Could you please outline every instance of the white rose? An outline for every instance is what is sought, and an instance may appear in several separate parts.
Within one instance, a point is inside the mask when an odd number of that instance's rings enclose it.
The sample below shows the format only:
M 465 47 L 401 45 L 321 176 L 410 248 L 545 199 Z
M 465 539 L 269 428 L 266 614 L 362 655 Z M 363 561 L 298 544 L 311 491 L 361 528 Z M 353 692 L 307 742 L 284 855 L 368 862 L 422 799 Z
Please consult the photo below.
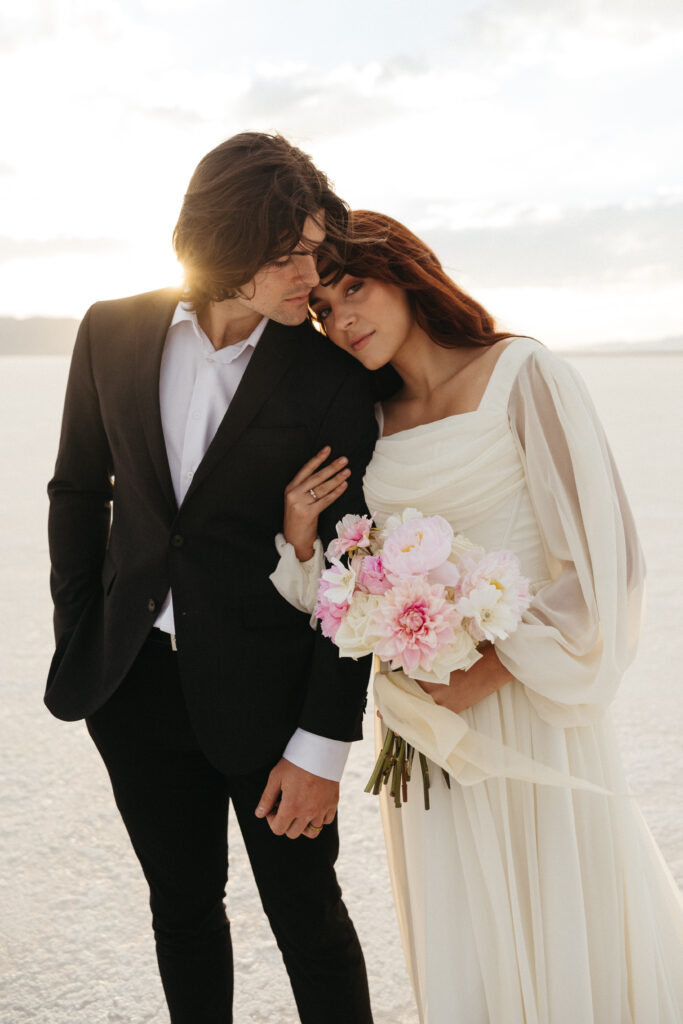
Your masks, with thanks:
M 339 648 L 340 657 L 350 657 L 355 660 L 365 655 L 372 653 L 378 638 L 372 631 L 372 614 L 379 606 L 382 600 L 381 596 L 359 592 L 354 597 L 350 607 L 343 619 L 335 636 L 335 643 Z

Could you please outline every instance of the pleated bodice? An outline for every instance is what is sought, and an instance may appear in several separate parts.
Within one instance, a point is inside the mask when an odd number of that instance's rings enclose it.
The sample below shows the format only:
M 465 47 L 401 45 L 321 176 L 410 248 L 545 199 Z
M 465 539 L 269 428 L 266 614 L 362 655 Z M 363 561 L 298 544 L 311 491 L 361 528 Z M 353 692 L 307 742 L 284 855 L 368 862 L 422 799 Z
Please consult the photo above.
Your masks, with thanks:
M 368 506 L 381 525 L 388 515 L 400 513 L 405 507 L 414 507 L 428 515 L 440 515 L 447 519 L 455 530 L 488 550 L 512 549 L 520 560 L 534 590 L 549 578 L 543 545 L 527 489 L 523 465 L 507 412 L 510 390 L 520 365 L 540 344 L 532 339 L 518 338 L 511 341 L 498 358 L 479 407 L 474 411 L 449 417 L 379 438 L 364 479 L 364 491 Z

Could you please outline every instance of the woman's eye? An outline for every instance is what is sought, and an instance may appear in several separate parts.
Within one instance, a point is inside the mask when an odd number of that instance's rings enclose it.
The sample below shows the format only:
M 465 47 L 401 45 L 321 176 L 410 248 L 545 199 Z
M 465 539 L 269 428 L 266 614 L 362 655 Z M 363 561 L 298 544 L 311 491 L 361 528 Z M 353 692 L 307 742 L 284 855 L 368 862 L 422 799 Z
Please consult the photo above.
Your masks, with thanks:
M 319 321 L 324 323 L 328 317 L 330 313 L 330 309 L 327 307 L 321 309 L 316 312 L 316 316 Z
M 363 282 L 359 281 L 351 285 L 347 289 L 347 295 L 351 295 L 356 293 L 362 286 Z

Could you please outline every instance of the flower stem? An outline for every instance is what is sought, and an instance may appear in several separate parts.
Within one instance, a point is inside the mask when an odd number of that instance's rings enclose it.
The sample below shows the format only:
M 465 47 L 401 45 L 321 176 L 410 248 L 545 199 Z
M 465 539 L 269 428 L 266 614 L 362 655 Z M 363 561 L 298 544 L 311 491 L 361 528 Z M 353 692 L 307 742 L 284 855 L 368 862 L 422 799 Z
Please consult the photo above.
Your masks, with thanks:
M 430 785 L 429 769 L 427 760 L 424 754 L 420 752 L 419 754 L 420 764 L 422 772 L 424 801 L 425 809 L 429 811 L 430 807 L 429 793 Z
M 366 793 L 378 795 L 384 785 L 389 786 L 389 794 L 398 809 L 408 800 L 408 784 L 411 778 L 415 748 L 388 728 L 383 745 L 365 789 Z M 430 777 L 428 761 L 424 753 L 418 752 L 423 784 L 424 805 L 426 810 L 430 810 Z M 450 789 L 450 779 L 447 772 L 442 769 L 446 784 Z
M 373 792 L 377 795 L 381 786 L 381 778 L 384 773 L 385 761 L 394 742 L 394 734 L 392 730 L 388 729 L 382 749 L 377 760 L 372 774 L 365 788 L 365 793 Z

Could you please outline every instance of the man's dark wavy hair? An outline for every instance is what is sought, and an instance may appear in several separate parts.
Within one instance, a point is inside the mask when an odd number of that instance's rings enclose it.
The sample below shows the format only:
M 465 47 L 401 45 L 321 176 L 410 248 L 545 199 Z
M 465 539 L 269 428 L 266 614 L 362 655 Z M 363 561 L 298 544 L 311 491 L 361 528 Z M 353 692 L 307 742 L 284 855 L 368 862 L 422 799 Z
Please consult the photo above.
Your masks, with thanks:
M 326 248 L 331 254 L 343 248 L 348 218 L 348 207 L 334 192 L 326 175 L 316 168 L 310 157 L 279 135 L 245 132 L 231 137 L 208 153 L 200 162 L 191 178 L 173 234 L 173 246 L 184 271 L 185 288 L 184 297 L 192 309 L 199 311 L 210 302 L 232 298 L 263 266 L 289 254 L 300 240 L 305 219 L 322 211 L 325 218 Z

